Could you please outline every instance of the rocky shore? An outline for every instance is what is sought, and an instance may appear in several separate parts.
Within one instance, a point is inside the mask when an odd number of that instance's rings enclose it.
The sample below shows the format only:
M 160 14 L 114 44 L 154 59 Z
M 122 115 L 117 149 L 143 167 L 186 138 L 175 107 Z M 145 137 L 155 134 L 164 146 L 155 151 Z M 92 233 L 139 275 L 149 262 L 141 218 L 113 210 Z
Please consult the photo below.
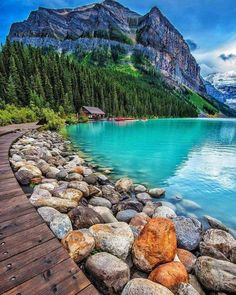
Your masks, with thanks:
M 29 193 L 29 200 L 37 209 L 39 213 L 75 261 L 86 273 L 102 294 L 143 295 L 171 295 L 236 294 L 236 241 L 234 236 L 226 226 L 214 218 L 207 217 L 205 226 L 195 217 L 177 216 L 173 206 L 169 203 L 161 201 L 166 191 L 160 188 L 149 189 L 142 185 L 135 185 L 131 179 L 123 178 L 114 183 L 105 175 L 96 171 L 73 151 L 69 142 L 56 133 L 48 131 L 41 132 L 31 131 L 12 145 L 10 152 L 10 161 L 16 177 L 19 182 Z

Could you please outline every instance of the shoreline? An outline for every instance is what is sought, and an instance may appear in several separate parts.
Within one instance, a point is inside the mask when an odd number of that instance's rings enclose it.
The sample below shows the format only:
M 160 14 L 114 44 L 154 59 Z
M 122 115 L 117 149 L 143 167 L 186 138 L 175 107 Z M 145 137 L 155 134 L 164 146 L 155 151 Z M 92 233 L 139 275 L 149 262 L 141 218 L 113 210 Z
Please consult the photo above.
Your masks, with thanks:
M 200 288 L 216 291 L 207 278 L 203 278 L 204 270 L 201 261 L 210 256 L 218 266 L 223 256 L 230 270 L 235 263 L 236 241 L 230 233 L 228 228 L 214 218 L 208 217 L 208 228 L 204 228 L 200 221 L 195 218 L 177 216 L 174 210 L 166 202 L 162 203 L 158 202 L 165 192 L 160 188 L 149 189 L 142 185 L 134 185 L 131 179 L 123 178 L 114 183 L 105 175 L 93 169 L 88 163 L 78 156 L 78 152 L 74 152 L 70 142 L 57 133 L 48 131 L 31 131 L 15 142 L 10 151 L 10 161 L 18 181 L 24 186 L 31 187 L 32 193 L 29 199 L 32 204 L 37 208 L 39 213 L 72 257 L 86 272 L 89 277 L 103 294 L 129 294 L 124 292 L 128 285 L 142 279 L 140 283 L 146 288 L 159 288 L 166 294 L 176 293 L 180 283 L 194 285 L 192 276 L 203 284 Z M 159 265 L 172 270 L 176 268 L 174 263 L 181 264 L 182 270 L 178 270 L 182 275 L 182 279 L 175 280 L 172 276 L 172 286 L 157 278 L 156 272 L 160 272 Z M 223 248 L 216 245 L 219 238 L 223 238 Z M 112 286 L 111 277 L 117 279 L 117 286 Z M 148 237 L 151 232 L 155 239 L 155 243 L 151 242 Z M 154 262 L 149 259 L 150 255 L 154 255 Z M 160 253 L 156 257 L 157 245 Z M 153 203 L 153 196 L 158 200 Z M 120 267 L 111 267 L 116 264 Z M 197 272 L 200 267 L 202 272 Z M 154 287 L 149 285 L 154 282 Z M 164 250 L 168 248 L 168 254 Z M 118 272 L 122 268 L 122 274 Z M 100 273 L 103 268 L 104 274 Z M 222 267 L 218 267 L 220 272 Z

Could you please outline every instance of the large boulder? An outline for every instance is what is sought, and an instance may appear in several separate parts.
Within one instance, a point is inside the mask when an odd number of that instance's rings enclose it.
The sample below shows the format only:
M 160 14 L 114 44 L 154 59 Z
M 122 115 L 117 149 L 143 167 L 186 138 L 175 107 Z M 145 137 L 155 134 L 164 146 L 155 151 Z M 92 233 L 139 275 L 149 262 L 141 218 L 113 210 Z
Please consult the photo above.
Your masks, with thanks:
M 40 207 L 42 208 L 38 208 L 38 210 L 37 210 L 39 214 L 44 220 L 45 222 L 49 224 L 55 217 L 61 215 L 61 213 L 57 210 L 51 207 Z
M 158 217 L 170 218 L 174 218 L 177 217 L 176 213 L 170 208 L 166 206 L 159 206 L 161 207 L 157 207 L 154 212 L 153 217 L 153 218 Z
M 103 186 L 102 187 L 102 193 L 103 197 L 110 201 L 112 204 L 113 205 L 119 203 L 121 199 L 121 195 L 115 190 L 113 186 L 109 185 L 105 185 Z
M 175 225 L 178 244 L 178 247 L 181 248 L 191 251 L 195 250 L 198 247 L 201 240 L 201 236 L 202 230 L 201 224 L 197 219 L 193 218 L 188 218 L 180 216 L 173 219 L 173 221 Z
M 26 185 L 30 183 L 31 179 L 41 177 L 42 175 L 41 171 L 35 166 L 28 164 L 22 167 L 17 171 L 15 175 L 17 179 L 21 184 Z
M 108 253 L 102 252 L 89 257 L 86 262 L 85 266 L 87 271 L 88 271 L 89 275 L 97 287 L 103 294 L 113 295 L 120 293 L 129 280 L 130 278 L 130 271 L 128 265 L 120 259 Z
M 170 290 L 163 286 L 159 284 L 153 282 L 147 279 L 139 278 L 135 278 L 128 282 L 128 283 L 125 287 L 122 292 L 122 295 L 174 295 Z
M 180 283 L 175 294 L 178 295 L 200 295 L 197 290 L 193 288 L 194 287 L 190 285 L 192 284 L 184 283 Z
M 112 212 L 109 208 L 105 207 L 97 206 L 89 206 L 95 211 L 101 216 L 102 216 L 103 219 L 105 223 L 114 223 L 119 221 L 114 217 L 114 216 Z
M 95 241 L 91 234 L 86 230 L 76 230 L 70 232 L 66 235 L 62 241 L 63 246 L 66 248 L 69 253 L 70 257 L 76 261 L 77 263 L 81 261 L 85 258 L 91 253 L 94 248 L 95 244 Z
M 140 234 L 136 239 L 134 243 L 132 251 L 133 259 L 134 264 L 140 269 L 148 272 L 160 264 L 172 261 L 176 255 L 177 245 L 175 229 L 173 222 L 171 220 L 164 218 L 153 218 L 146 224 Z
M 104 221 L 102 217 L 95 211 L 91 208 L 82 206 L 78 206 L 69 212 L 68 215 L 70 218 L 75 228 L 78 229 L 88 228 L 93 225 L 95 224 L 99 224 L 104 223 Z
M 231 234 L 219 229 L 211 229 L 206 231 L 206 232 L 203 236 L 203 240 L 200 244 L 200 246 L 201 254 L 205 256 L 211 256 L 218 259 L 218 258 L 229 258 L 230 252 L 233 247 L 236 246 L 236 241 Z M 222 256 L 223 253 L 223 257 Z
M 70 183 L 69 181 L 68 188 L 72 188 L 80 191 L 83 193 L 83 197 L 88 197 L 89 195 L 89 187 L 87 183 L 83 181 L 71 181 Z
M 72 225 L 69 217 L 65 214 L 62 214 L 55 216 L 49 225 L 50 229 L 51 229 L 58 239 L 63 239 L 69 232 L 73 230 L 72 227 Z
M 89 200 L 89 204 L 93 206 L 107 207 L 107 208 L 111 209 L 112 205 L 110 201 L 104 198 L 100 197 L 93 197 Z
M 66 199 L 74 201 L 76 201 L 78 205 L 83 196 L 83 194 L 80 190 L 72 188 L 68 188 L 64 190 L 62 190 L 62 192 L 58 194 L 58 198 L 59 197 L 63 199 Z
M 124 192 L 129 192 L 133 186 L 133 181 L 131 179 L 127 178 L 122 178 L 118 180 L 115 185 L 116 190 L 121 193 Z
M 188 283 L 188 274 L 183 264 L 179 262 L 168 262 L 170 263 L 163 264 L 154 269 L 150 274 L 148 278 L 149 279 L 154 282 L 158 283 L 166 287 L 172 291 L 175 292 L 177 288 L 180 283 Z
M 148 192 L 151 196 L 151 197 L 155 198 L 159 198 L 163 196 L 164 194 L 165 196 L 165 190 L 161 188 L 152 188 L 154 189 L 150 189 Z
M 134 237 L 131 229 L 126 223 L 122 222 L 116 222 L 118 223 L 102 224 L 98 224 L 93 226 L 89 229 L 92 235 L 94 236 L 96 244 L 96 249 L 99 250 L 108 252 L 124 260 L 128 257 L 130 251 L 134 240 Z
M 67 212 L 72 209 L 78 206 L 78 205 L 77 201 L 65 199 L 63 199 L 56 197 L 52 197 L 50 193 L 46 190 L 40 190 L 35 192 L 34 192 L 29 199 L 32 205 L 36 207 L 41 207 L 45 206 L 54 208 L 61 212 Z M 47 193 L 47 194 L 45 193 L 46 191 Z
M 128 223 L 138 212 L 134 210 L 130 209 L 126 209 L 128 210 L 124 210 L 117 213 L 116 218 L 119 221 L 127 222 Z
M 194 268 L 196 276 L 202 285 L 207 289 L 212 291 L 221 292 L 236 293 L 236 265 L 230 262 L 218 260 L 207 256 L 203 256 L 198 258 Z
M 197 259 L 196 256 L 189 251 L 182 249 L 177 248 L 177 254 L 180 261 L 185 267 L 188 273 L 190 273 L 192 270 L 195 264 Z

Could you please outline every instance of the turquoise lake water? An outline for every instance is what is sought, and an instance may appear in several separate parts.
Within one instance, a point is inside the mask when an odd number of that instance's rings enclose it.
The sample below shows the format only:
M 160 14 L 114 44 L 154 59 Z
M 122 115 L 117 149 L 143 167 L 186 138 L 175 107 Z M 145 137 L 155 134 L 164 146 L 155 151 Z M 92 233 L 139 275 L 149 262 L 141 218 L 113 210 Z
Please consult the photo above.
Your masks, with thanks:
M 151 187 L 165 187 L 167 192 L 164 200 L 175 203 L 179 214 L 190 215 L 194 214 L 199 217 L 207 214 L 219 219 L 236 230 L 236 120 L 224 119 L 162 119 L 158 120 L 127 122 L 102 122 L 74 125 L 67 128 L 69 137 L 75 146 L 92 158 L 92 162 L 104 167 L 113 167 L 113 177 L 129 176 L 137 183 L 143 183 Z M 195 201 L 200 207 L 194 209 L 187 203 L 183 201 L 173 201 L 176 196 L 181 196 L 185 199 Z

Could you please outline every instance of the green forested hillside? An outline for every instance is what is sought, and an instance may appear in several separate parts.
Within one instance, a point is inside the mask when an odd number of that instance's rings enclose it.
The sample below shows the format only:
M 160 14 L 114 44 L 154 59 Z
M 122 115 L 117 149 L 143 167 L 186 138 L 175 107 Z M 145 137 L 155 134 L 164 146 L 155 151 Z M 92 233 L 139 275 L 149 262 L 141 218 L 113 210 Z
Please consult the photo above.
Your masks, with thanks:
M 103 109 L 108 115 L 151 116 L 180 117 L 194 117 L 198 115 L 199 110 L 188 98 L 189 92 L 181 93 L 168 87 L 164 82 L 160 76 L 153 72 L 153 70 L 139 55 L 133 56 L 133 63 L 136 67 L 124 65 L 119 62 L 123 57 L 122 51 L 117 47 L 110 54 L 109 59 L 113 61 L 106 68 L 104 65 L 107 61 L 107 55 L 102 52 L 94 52 L 92 56 L 82 55 L 79 49 L 75 58 L 64 54 L 59 54 L 51 50 L 26 47 L 18 43 L 11 44 L 8 42 L 2 48 L 0 55 L 0 95 L 1 107 L 3 108 L 5 104 L 13 104 L 17 106 L 36 106 L 39 108 L 47 107 L 57 111 L 64 109 L 65 113 L 78 112 L 82 105 L 86 105 L 97 106 Z

